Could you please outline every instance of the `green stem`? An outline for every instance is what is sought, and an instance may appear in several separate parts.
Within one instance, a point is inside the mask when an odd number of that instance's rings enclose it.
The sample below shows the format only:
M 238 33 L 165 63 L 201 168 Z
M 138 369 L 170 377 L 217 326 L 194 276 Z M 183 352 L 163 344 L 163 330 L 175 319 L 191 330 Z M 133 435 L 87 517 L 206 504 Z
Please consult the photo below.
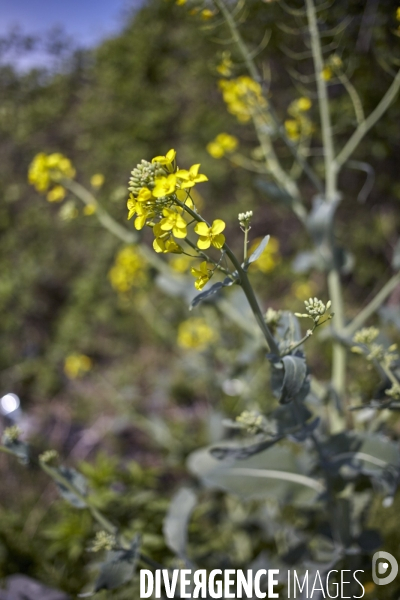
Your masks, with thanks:
M 215 6 L 220 10 L 231 33 L 233 40 L 242 56 L 247 69 L 251 77 L 257 82 L 262 83 L 262 79 L 250 52 L 245 43 L 240 33 L 233 17 L 225 4 L 224 0 L 214 0 Z M 268 111 L 280 136 L 294 157 L 316 188 L 317 190 L 322 191 L 322 184 L 318 177 L 314 172 L 308 163 L 298 152 L 296 147 L 293 143 L 286 135 L 285 131 L 275 113 L 270 103 L 268 103 Z
M 343 331 L 343 335 L 347 336 L 351 336 L 374 314 L 389 295 L 400 283 L 400 272 L 398 272 L 388 281 L 378 293 L 365 308 L 361 310 L 359 314 L 347 325 Z
M 237 271 L 239 276 L 239 282 L 245 294 L 251 309 L 264 336 L 269 350 L 279 355 L 279 349 L 265 321 L 246 272 L 242 269 L 241 265 L 232 251 L 229 246 L 225 242 L 223 249 Z M 209 228 L 210 224 L 197 213 L 185 204 L 176 199 L 177 204 L 180 206 L 197 221 L 206 223 Z
M 343 164 L 347 161 L 350 156 L 354 151 L 368 131 L 376 124 L 390 106 L 400 90 L 400 69 L 396 75 L 392 83 L 379 103 L 369 116 L 361 123 L 352 135 L 338 155 L 335 160 L 335 170 L 338 172 Z

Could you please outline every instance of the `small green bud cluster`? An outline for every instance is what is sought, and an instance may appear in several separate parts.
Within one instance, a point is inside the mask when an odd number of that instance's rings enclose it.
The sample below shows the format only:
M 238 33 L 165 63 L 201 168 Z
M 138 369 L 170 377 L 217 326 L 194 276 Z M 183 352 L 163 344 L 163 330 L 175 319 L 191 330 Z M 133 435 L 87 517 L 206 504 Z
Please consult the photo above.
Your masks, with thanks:
M 398 354 L 394 352 L 397 348 L 396 344 L 391 345 L 389 348 L 385 349 L 384 344 L 375 343 L 380 331 L 375 327 L 370 327 L 368 328 L 364 328 L 355 333 L 353 340 L 359 346 L 354 346 L 351 348 L 352 352 L 360 354 L 365 354 L 367 360 L 371 362 L 374 361 L 381 363 L 384 368 L 390 368 L 393 362 L 398 359 Z
M 2 436 L 2 443 L 6 445 L 11 444 L 17 441 L 18 441 L 19 437 L 20 437 L 21 431 L 17 425 L 15 425 L 5 429 Z
M 330 300 L 325 304 L 321 300 L 316 297 L 310 298 L 304 302 L 306 311 L 306 314 L 300 313 L 295 313 L 295 316 L 301 318 L 311 318 L 314 322 L 315 325 L 317 325 L 323 315 L 325 315 L 330 308 L 332 304 Z M 332 318 L 334 314 L 329 314 L 328 319 Z
M 243 411 L 237 418 L 236 416 L 236 421 L 242 425 L 250 434 L 254 434 L 258 432 L 263 429 L 264 420 L 263 416 L 253 411 Z
M 128 188 L 136 196 L 144 186 L 151 190 L 154 188 L 156 177 L 165 176 L 166 172 L 159 162 L 151 163 L 143 159 L 142 159 L 140 163 L 132 170 Z
M 379 334 L 379 330 L 375 327 L 369 327 L 367 328 L 363 328 L 356 332 L 353 339 L 355 343 L 364 344 L 368 345 L 375 341 Z
M 94 553 L 105 550 L 109 551 L 116 547 L 116 539 L 114 535 L 110 534 L 105 531 L 101 531 L 97 533 L 90 549 Z
M 59 457 L 59 453 L 55 450 L 48 450 L 44 452 L 39 456 L 39 461 L 44 464 L 53 465 L 53 466 L 57 464 Z
M 265 322 L 271 327 L 276 327 L 282 315 L 282 311 L 273 309 L 272 307 L 268 307 L 267 311 L 265 314 Z
M 253 216 L 253 211 L 248 211 L 244 213 L 239 213 L 238 218 L 240 225 L 243 228 L 247 228 L 248 230 L 250 223 L 251 219 Z

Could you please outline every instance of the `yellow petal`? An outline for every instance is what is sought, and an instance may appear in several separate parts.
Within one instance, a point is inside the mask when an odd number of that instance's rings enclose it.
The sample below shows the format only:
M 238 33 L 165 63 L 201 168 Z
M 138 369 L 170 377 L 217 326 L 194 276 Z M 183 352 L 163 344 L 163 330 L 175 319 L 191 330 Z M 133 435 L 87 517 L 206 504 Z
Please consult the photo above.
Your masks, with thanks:
M 214 220 L 211 229 L 211 234 L 214 235 L 220 234 L 220 233 L 225 229 L 226 225 L 224 221 L 220 219 L 216 219 L 218 220 Z
M 176 174 L 176 177 L 180 179 L 187 180 L 189 177 L 189 171 L 185 170 L 178 170 Z
M 191 176 L 197 176 L 200 166 L 200 164 L 195 164 L 190 167 L 190 171 L 189 171 Z
M 184 238 L 187 236 L 187 232 L 186 228 L 187 227 L 183 228 L 174 227 L 172 230 L 174 236 L 177 238 L 183 239 Z
M 197 244 L 198 248 L 202 249 L 207 249 L 210 247 L 211 243 L 210 238 L 208 237 L 199 237 Z
M 215 248 L 220 249 L 222 248 L 225 242 L 225 236 L 222 234 L 218 234 L 217 236 L 213 237 L 212 242 L 212 244 Z
M 203 236 L 208 236 L 209 234 L 209 228 L 207 224 L 203 222 L 199 222 L 201 223 L 197 223 L 194 229 L 194 230 L 198 235 Z

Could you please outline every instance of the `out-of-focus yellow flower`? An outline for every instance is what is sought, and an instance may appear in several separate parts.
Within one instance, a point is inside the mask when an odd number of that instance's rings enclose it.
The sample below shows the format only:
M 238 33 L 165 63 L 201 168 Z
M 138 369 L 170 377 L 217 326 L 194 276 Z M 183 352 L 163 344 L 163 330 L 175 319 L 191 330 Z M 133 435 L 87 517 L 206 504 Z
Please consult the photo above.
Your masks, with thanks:
M 87 216 L 93 215 L 96 211 L 96 205 L 94 204 L 89 204 L 91 205 L 86 205 L 83 210 L 84 215 Z
M 292 286 L 291 290 L 293 295 L 300 300 L 304 300 L 304 298 L 314 297 L 317 291 L 317 285 L 312 281 L 305 282 L 295 282 Z
M 205 320 L 201 318 L 191 318 L 181 323 L 178 328 L 178 334 L 177 339 L 178 345 L 185 349 L 203 350 L 217 340 L 218 338 L 214 328 L 211 328 Z
M 293 141 L 297 141 L 300 137 L 300 123 L 298 120 L 292 119 L 287 119 L 284 123 L 285 128 L 287 136 Z
M 213 141 L 208 144 L 206 148 L 209 154 L 214 158 L 218 159 L 223 157 L 227 153 L 231 153 L 235 151 L 238 145 L 238 140 L 236 137 L 226 133 L 219 133 Z
M 209 280 L 211 275 L 211 271 L 208 267 L 207 261 L 203 261 L 200 265 L 198 270 L 194 267 L 191 268 L 191 274 L 197 278 L 194 284 L 197 290 L 201 290 L 206 284 Z
M 224 79 L 219 81 L 219 87 L 222 92 L 223 98 L 227 106 L 229 112 L 237 117 L 240 122 L 248 122 L 254 112 L 267 105 L 266 101 L 262 94 L 262 89 L 259 83 L 247 76 L 242 76 L 235 79 L 229 80 Z
M 321 74 L 322 78 L 326 81 L 330 81 L 331 80 L 333 75 L 332 70 L 329 66 L 327 66 L 322 70 Z
M 232 73 L 233 61 L 232 63 L 230 52 L 224 52 L 222 55 L 222 59 L 218 66 L 216 68 L 217 72 L 224 77 L 230 77 Z
M 264 251 L 261 255 L 255 262 L 251 264 L 250 269 L 257 269 L 264 273 L 268 273 L 275 269 L 275 267 L 279 264 L 280 260 L 279 251 L 279 241 L 274 237 L 270 237 L 269 243 L 267 245 Z M 262 238 L 259 238 L 254 241 L 249 250 L 249 255 L 251 255 L 257 248 L 262 240 Z
M 209 9 L 204 9 L 201 11 L 201 15 L 202 19 L 207 20 L 211 19 L 215 14 L 216 13 Z
M 176 188 L 176 180 L 177 178 L 175 174 L 171 174 L 166 177 L 160 177 L 156 178 L 155 182 L 155 186 L 153 190 L 153 197 L 158 198 L 164 197 L 170 195 L 174 193 Z
M 66 357 L 64 364 L 64 371 L 68 378 L 75 379 L 81 377 L 91 370 L 93 365 L 92 360 L 87 356 L 83 354 L 71 354 Z
M 208 181 L 208 179 L 206 175 L 198 173 L 201 164 L 196 164 L 191 166 L 189 170 L 177 170 L 176 177 L 181 180 L 180 186 L 183 189 L 191 188 L 197 183 Z
M 179 273 L 184 273 L 188 271 L 191 265 L 192 261 L 190 257 L 183 255 L 179 256 L 175 256 L 171 259 L 169 264 L 170 264 L 173 269 Z
M 73 178 L 75 175 L 75 171 L 69 159 L 68 159 L 60 153 L 55 153 L 48 155 L 44 153 L 39 153 L 34 158 L 30 165 L 28 173 L 28 180 L 39 192 L 43 192 L 47 191 L 51 183 L 57 182 L 64 177 L 67 178 Z
M 309 97 L 301 97 L 295 101 L 297 105 L 298 110 L 302 112 L 305 112 L 311 109 L 312 103 Z
M 222 248 L 225 242 L 225 237 L 222 233 L 226 226 L 225 221 L 218 219 L 213 221 L 211 228 L 204 222 L 197 223 L 194 229 L 199 236 L 197 243 L 198 247 L 203 250 L 208 249 L 211 245 L 218 249 Z
M 90 183 L 93 188 L 100 188 L 104 184 L 105 178 L 103 174 L 99 173 L 97 173 L 92 176 L 90 180 Z
M 66 196 L 66 192 L 65 188 L 59 185 L 58 185 L 54 187 L 47 193 L 46 197 L 49 202 L 58 202 L 62 201 L 65 197 Z
M 400 20 L 400 7 L 398 7 L 396 11 L 396 18 L 399 22 Z
M 143 285 L 146 280 L 146 266 L 143 261 L 143 259 L 134 246 L 125 246 L 117 255 L 113 266 L 110 270 L 108 274 L 109 279 L 112 286 L 115 290 L 121 293 L 125 293 L 137 286 Z

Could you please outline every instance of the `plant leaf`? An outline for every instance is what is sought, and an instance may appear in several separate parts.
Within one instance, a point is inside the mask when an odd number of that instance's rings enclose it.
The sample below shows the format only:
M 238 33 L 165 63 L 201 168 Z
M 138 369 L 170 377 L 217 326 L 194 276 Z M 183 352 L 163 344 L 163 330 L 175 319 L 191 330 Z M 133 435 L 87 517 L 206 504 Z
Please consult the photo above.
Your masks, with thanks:
M 86 496 L 87 492 L 87 480 L 83 475 L 74 469 L 62 466 L 61 466 L 56 470 L 73 485 L 82 496 Z M 84 501 L 65 486 L 57 481 L 55 481 L 59 492 L 62 497 L 73 506 L 76 508 L 82 509 L 87 507 L 87 505 Z
M 232 280 L 230 277 L 226 277 L 222 282 L 218 282 L 214 284 L 206 290 L 195 296 L 191 302 L 189 309 L 191 310 L 197 306 L 197 305 L 206 300 L 215 294 L 224 287 L 228 287 L 236 283 L 236 279 Z
M 261 452 L 271 447 L 281 440 L 284 436 L 278 436 L 258 442 L 254 444 L 225 446 L 216 446 L 211 448 L 210 451 L 211 455 L 218 460 L 223 460 L 229 458 L 233 458 L 237 460 L 243 460 Z
M 187 538 L 187 530 L 191 515 L 197 503 L 197 497 L 193 490 L 189 488 L 181 488 L 173 497 L 170 504 L 168 512 L 164 520 L 163 527 L 163 531 L 166 543 L 169 548 L 180 557 L 184 558 L 186 554 Z
M 270 239 L 270 235 L 268 235 L 263 238 L 258 246 L 248 259 L 247 264 L 250 264 L 254 262 L 259 259 L 261 255 L 262 255 L 268 244 Z
M 307 375 L 307 367 L 304 359 L 297 356 L 288 355 L 288 356 L 283 357 L 282 361 L 284 370 L 283 381 L 280 398 L 280 404 L 287 404 L 293 401 L 302 388 Z
M 130 548 L 126 550 L 124 549 L 112 550 L 108 552 L 105 562 L 101 564 L 99 576 L 96 581 L 94 591 L 95 593 L 101 590 L 111 590 L 121 586 L 126 583 L 132 580 L 135 573 L 136 567 L 138 561 L 141 541 L 140 536 L 136 536 L 133 541 Z

